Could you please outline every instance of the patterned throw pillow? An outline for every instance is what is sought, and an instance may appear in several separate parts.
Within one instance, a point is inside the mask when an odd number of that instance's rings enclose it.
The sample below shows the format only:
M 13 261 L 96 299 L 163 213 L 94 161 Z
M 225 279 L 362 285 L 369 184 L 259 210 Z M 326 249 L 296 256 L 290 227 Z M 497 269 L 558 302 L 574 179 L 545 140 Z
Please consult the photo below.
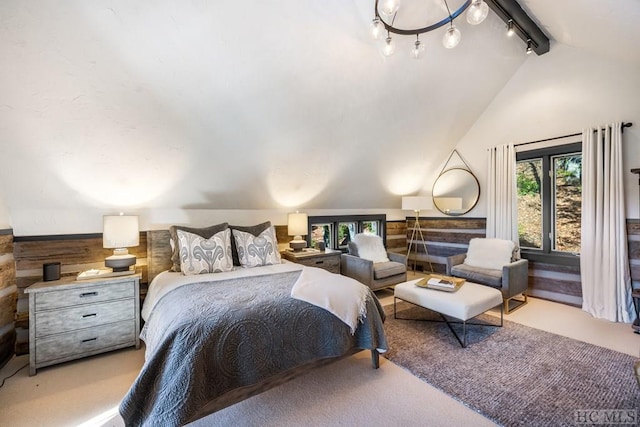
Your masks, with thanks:
M 249 226 L 245 226 L 229 225 L 232 230 L 238 230 L 243 232 L 252 234 L 253 236 L 257 236 L 264 231 L 271 227 L 271 221 L 267 221 L 256 225 Z M 239 259 L 238 252 L 235 239 L 232 237 L 232 251 L 233 261 L 235 266 L 240 266 L 241 264 Z
M 281 263 L 281 258 L 278 250 L 278 246 L 275 234 L 275 227 L 271 226 L 256 236 L 250 233 L 242 231 L 236 229 L 232 229 L 240 263 L 243 268 L 248 268 Z
M 197 228 L 182 226 L 171 226 L 169 229 L 171 249 L 172 252 L 171 257 L 172 266 L 170 271 L 176 272 L 180 272 L 180 254 L 178 240 L 177 231 L 180 230 L 195 234 L 206 239 L 210 238 L 215 234 L 229 227 L 228 223 L 223 223 L 201 228 Z
M 208 239 L 192 233 L 181 230 L 177 230 L 178 243 L 179 243 L 180 269 L 184 275 L 190 275 L 231 271 L 233 267 L 231 252 L 231 230 L 228 228 L 215 234 Z

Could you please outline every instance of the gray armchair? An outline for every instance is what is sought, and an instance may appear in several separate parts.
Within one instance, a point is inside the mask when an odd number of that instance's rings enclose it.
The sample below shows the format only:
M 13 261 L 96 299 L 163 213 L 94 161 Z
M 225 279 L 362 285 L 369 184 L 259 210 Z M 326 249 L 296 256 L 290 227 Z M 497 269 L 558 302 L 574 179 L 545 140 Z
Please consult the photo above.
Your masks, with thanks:
M 463 278 L 472 282 L 490 286 L 501 290 L 503 296 L 504 306 L 504 312 L 508 314 L 515 309 L 519 308 L 527 303 L 528 273 L 528 260 L 524 259 L 519 259 L 515 260 L 512 256 L 510 261 L 502 265 L 502 268 L 484 268 L 476 266 L 468 265 L 464 262 L 468 254 L 460 254 L 447 257 L 446 262 L 446 274 L 451 276 Z M 484 256 L 490 256 L 496 252 L 487 251 Z M 472 251 L 472 245 L 470 244 L 469 250 Z M 479 240 L 490 240 L 488 239 L 476 239 Z M 486 251 L 486 246 L 482 248 Z M 515 250 L 511 249 L 515 254 Z
M 341 255 L 341 274 L 355 279 L 371 288 L 372 290 L 376 290 L 391 286 L 400 283 L 405 282 L 407 278 L 407 259 L 406 255 L 391 252 L 387 252 L 388 262 L 376 262 L 358 256 L 358 250 L 356 242 L 353 241 L 348 243 L 349 253 Z

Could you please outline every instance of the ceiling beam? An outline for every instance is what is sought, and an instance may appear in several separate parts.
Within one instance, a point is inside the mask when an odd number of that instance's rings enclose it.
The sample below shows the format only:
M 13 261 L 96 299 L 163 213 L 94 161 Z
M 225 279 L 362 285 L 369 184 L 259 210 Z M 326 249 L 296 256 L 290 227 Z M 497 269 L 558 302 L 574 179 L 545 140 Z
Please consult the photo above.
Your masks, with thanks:
M 549 39 L 536 23 L 531 19 L 518 3 L 517 0 L 485 0 L 489 7 L 506 23 L 510 20 L 513 20 L 515 33 L 526 43 L 530 38 L 533 50 L 538 56 L 548 52 L 550 48 Z

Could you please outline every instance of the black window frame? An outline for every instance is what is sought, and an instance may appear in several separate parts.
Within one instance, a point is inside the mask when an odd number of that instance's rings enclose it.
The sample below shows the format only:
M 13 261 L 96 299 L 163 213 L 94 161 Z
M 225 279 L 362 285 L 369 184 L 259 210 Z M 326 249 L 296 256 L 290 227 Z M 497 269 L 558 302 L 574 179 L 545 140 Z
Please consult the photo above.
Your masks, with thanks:
M 552 264 L 571 266 L 579 266 L 580 262 L 579 254 L 569 252 L 552 250 L 553 244 L 550 237 L 550 233 L 552 229 L 552 222 L 555 218 L 555 214 L 552 209 L 554 205 L 552 179 L 553 169 L 552 158 L 556 156 L 577 153 L 582 153 L 582 142 L 573 142 L 565 144 L 520 152 L 516 153 L 516 162 L 525 160 L 542 158 L 541 192 L 542 198 L 542 249 L 528 248 L 521 248 L 521 256 L 529 260 L 534 261 Z
M 347 252 L 348 248 L 338 248 L 338 224 L 348 222 L 357 222 L 358 232 L 360 234 L 363 230 L 363 223 L 377 221 L 381 224 L 379 228 L 381 238 L 382 238 L 384 247 L 386 248 L 386 214 L 369 214 L 367 215 L 343 215 L 321 216 L 309 216 L 308 221 L 307 244 L 311 246 L 312 225 L 317 224 L 323 224 L 332 223 L 332 233 L 331 240 L 335 247 L 330 248 L 328 249 L 340 250 L 343 252 Z

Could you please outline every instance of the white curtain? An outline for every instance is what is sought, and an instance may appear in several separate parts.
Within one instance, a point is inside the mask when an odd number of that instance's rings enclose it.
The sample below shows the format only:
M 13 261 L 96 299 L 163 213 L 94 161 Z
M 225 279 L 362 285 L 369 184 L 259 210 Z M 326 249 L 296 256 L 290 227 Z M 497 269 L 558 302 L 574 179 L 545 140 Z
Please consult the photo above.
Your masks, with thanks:
M 617 322 L 630 323 L 635 317 L 631 295 L 631 283 L 627 249 L 627 242 L 623 177 L 622 128 L 619 122 L 601 129 L 584 129 L 582 137 L 582 185 L 581 248 L 580 261 L 583 302 L 582 309 L 595 317 Z
M 519 241 L 518 230 L 516 174 L 516 155 L 513 143 L 494 147 L 489 149 L 489 163 L 488 167 L 489 175 L 487 185 L 488 200 L 486 233 L 487 237 L 501 238 L 514 241 L 517 245 Z

